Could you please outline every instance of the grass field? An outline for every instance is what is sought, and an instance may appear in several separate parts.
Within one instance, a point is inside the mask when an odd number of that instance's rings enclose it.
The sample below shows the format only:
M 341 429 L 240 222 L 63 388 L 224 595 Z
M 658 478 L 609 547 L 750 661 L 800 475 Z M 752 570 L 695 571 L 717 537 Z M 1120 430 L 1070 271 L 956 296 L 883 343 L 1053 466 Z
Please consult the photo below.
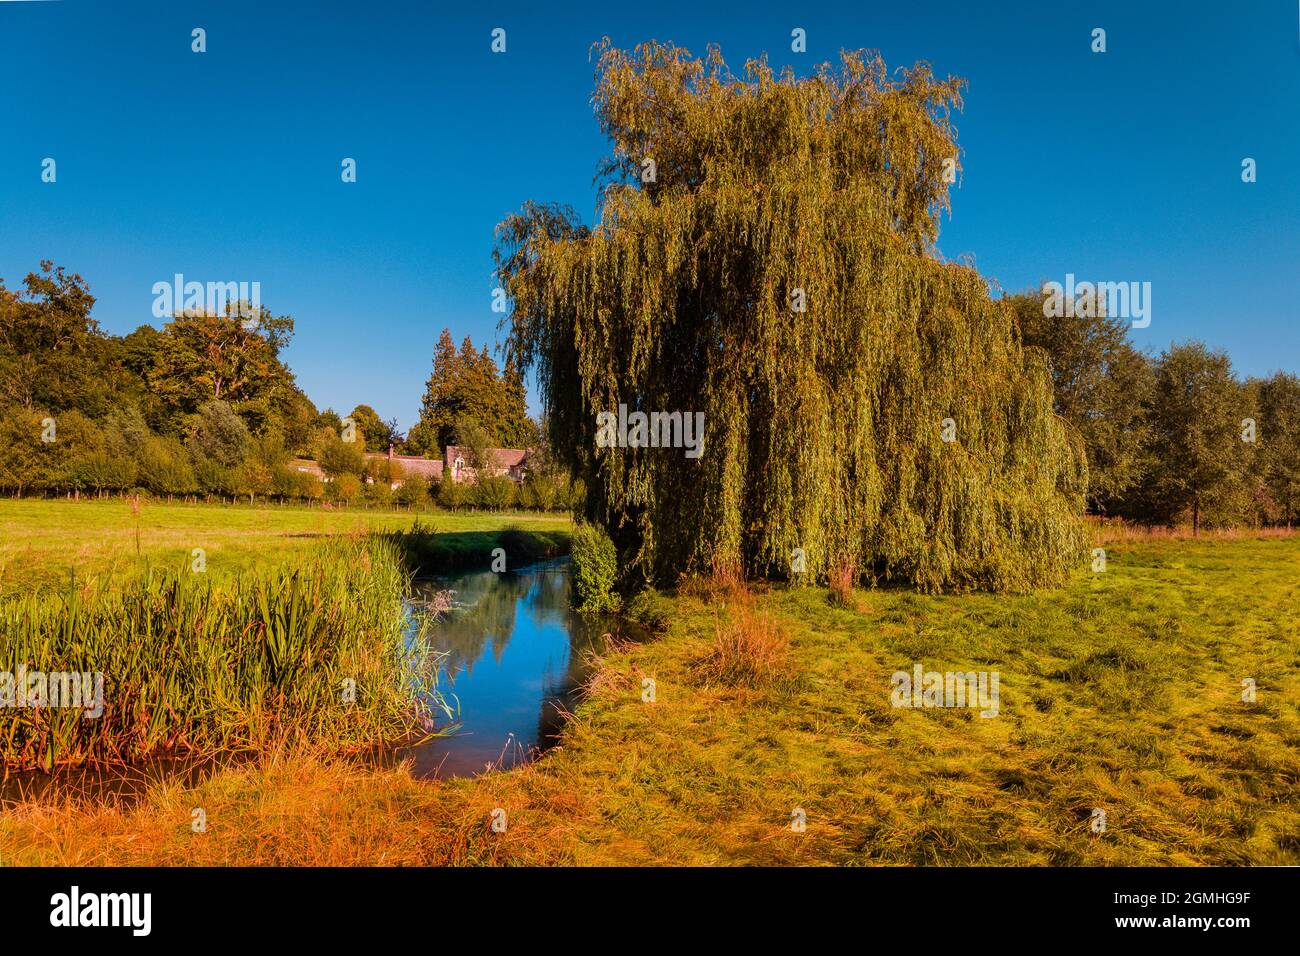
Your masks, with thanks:
M 529 768 L 468 780 L 416 781 L 402 768 L 378 770 L 291 752 L 222 771 L 194 787 L 163 784 L 134 806 L 42 801 L 11 808 L 0 819 L 0 860 L 22 864 L 978 864 L 1296 864 L 1300 856 L 1300 538 L 1243 536 L 1219 540 L 1112 540 L 1104 574 L 1082 569 L 1064 589 L 1022 596 L 921 596 L 905 591 L 857 591 L 839 608 L 824 589 L 738 588 L 698 582 L 656 602 L 666 630 L 644 643 L 609 649 L 560 748 Z M 890 675 L 919 663 L 929 670 L 998 671 L 1001 683 L 1000 713 L 986 720 L 970 709 L 909 709 L 890 706 Z M 223 531 L 234 553 L 299 533 L 319 533 L 313 512 L 276 531 Z M 718 667 L 736 627 L 764 641 L 763 668 Z M 89 541 L 86 553 L 50 542 L 41 548 L 63 563 L 113 552 Z M 193 521 L 198 529 L 244 518 L 237 512 L 216 511 Z M 163 526 L 154 537 L 180 552 L 184 535 Z M 493 833 L 489 815 L 498 807 L 508 811 L 508 831 Z M 205 808 L 208 832 L 191 832 L 193 807 Z M 5 528 L 23 523 L 7 503 L 0 503 Z M 806 832 L 790 828 L 794 810 L 806 813 Z M 641 697 L 647 676 L 657 685 L 653 704 Z M 1254 703 L 1241 699 L 1247 678 L 1258 688 Z M 357 516 L 328 516 L 345 532 Z M 1097 809 L 1105 813 L 1105 830 L 1094 831 Z
M 203 549 L 209 575 L 220 578 L 276 564 L 307 553 L 327 538 L 410 529 L 416 517 L 439 533 L 472 533 L 516 527 L 525 530 L 563 530 L 570 524 L 567 516 L 543 514 L 422 513 L 268 506 L 226 506 L 173 504 L 142 501 L 137 511 L 126 499 L 68 501 L 33 499 L 0 501 L 0 594 L 66 585 L 74 572 L 78 580 L 93 577 L 119 581 L 149 568 L 189 566 L 193 549 Z

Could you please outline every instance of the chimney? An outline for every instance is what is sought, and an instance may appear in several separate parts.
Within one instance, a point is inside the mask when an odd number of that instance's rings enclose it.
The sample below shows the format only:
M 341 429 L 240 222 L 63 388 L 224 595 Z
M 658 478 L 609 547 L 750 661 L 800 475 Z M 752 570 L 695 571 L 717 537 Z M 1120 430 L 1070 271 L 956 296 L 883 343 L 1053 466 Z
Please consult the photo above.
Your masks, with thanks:
M 390 442 L 388 449 L 388 477 L 390 482 L 392 481 L 392 477 L 394 454 L 394 444 Z

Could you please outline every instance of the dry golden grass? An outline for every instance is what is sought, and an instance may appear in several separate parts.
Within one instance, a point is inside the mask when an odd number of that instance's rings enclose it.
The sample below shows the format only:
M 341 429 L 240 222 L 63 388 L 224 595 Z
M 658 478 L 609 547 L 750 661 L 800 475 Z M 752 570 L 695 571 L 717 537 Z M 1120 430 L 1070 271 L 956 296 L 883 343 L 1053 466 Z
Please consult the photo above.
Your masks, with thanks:
M 71 797 L 31 801 L 7 809 L 0 831 L 0 856 L 7 865 L 344 866 L 508 865 L 512 863 L 571 863 L 572 829 L 596 814 L 589 801 L 559 779 L 542 777 L 534 766 L 474 779 L 432 782 L 413 779 L 405 766 L 381 768 L 299 754 L 279 754 L 252 765 L 228 767 L 189 789 L 176 782 L 156 784 L 142 800 L 87 800 Z M 506 832 L 492 830 L 493 811 L 506 809 Z M 202 809 L 205 829 L 195 832 L 196 811 Z
M 1290 538 L 1300 534 L 1300 529 L 1279 527 L 1243 528 L 1238 527 L 1208 529 L 1202 527 L 1196 535 L 1190 525 L 1169 526 L 1149 526 L 1130 523 L 1120 519 L 1106 519 L 1090 516 L 1086 521 L 1092 533 L 1094 543 L 1101 545 L 1116 542 L 1167 541 L 1193 541 L 1202 540 L 1215 541 L 1270 540 Z
M 742 569 L 738 561 L 716 561 L 708 575 L 682 575 L 677 590 L 678 595 L 708 601 L 748 600 L 749 596 L 749 589 Z
M 715 638 L 712 648 L 697 664 L 703 679 L 729 685 L 755 688 L 773 685 L 789 675 L 789 638 L 771 615 L 755 609 L 751 600 L 732 603 L 728 613 L 715 622 Z

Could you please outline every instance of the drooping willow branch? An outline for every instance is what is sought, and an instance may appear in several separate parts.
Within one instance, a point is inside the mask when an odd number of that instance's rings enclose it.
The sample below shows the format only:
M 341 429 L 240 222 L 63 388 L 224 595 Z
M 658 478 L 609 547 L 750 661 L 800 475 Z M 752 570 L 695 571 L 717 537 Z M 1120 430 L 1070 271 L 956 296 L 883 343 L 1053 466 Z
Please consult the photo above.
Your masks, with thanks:
M 704 59 L 652 42 L 627 53 L 602 44 L 593 101 L 613 149 L 601 169 L 606 181 L 599 221 L 589 230 L 568 209 L 531 203 L 499 226 L 495 263 L 512 304 L 509 351 L 538 376 L 554 451 L 586 481 L 588 517 L 608 527 L 628 568 L 656 583 L 722 563 L 738 563 L 750 574 L 789 576 L 797 551 L 811 580 L 838 564 L 926 589 L 1021 589 L 1058 582 L 1080 556 L 1086 467 L 1078 443 L 1053 413 L 1051 384 L 1040 353 L 1016 344 L 1010 314 L 973 269 L 940 261 L 933 251 L 939 216 L 948 206 L 946 174 L 960 167 L 950 112 L 960 107 L 961 80 L 937 80 L 923 63 L 891 79 L 879 57 L 855 52 L 801 80 L 755 60 L 735 79 L 714 49 Z M 598 447 L 597 416 L 624 406 L 631 410 L 705 413 L 706 451 L 696 459 L 662 448 Z

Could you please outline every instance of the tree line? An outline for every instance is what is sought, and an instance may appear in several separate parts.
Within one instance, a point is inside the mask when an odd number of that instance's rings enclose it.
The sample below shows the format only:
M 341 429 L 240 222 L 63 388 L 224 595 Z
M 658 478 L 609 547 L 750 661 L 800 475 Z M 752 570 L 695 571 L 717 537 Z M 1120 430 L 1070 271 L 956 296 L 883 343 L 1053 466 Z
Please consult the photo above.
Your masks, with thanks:
M 98 495 L 141 491 L 160 496 L 420 504 L 433 498 L 450 507 L 568 507 L 572 485 L 548 465 L 543 448 L 533 458 L 540 466 L 524 487 L 446 488 L 405 477 L 386 461 L 365 457 L 366 450 L 440 456 L 442 446 L 462 435 L 477 448 L 491 446 L 534 447 L 539 429 L 527 416 L 523 384 L 516 372 L 499 373 L 486 348 L 477 351 L 467 337 L 458 354 L 443 331 L 419 422 L 408 441 L 393 421 L 383 421 L 371 406 L 361 403 L 346 418 L 330 409 L 320 411 L 298 386 L 281 354 L 293 336 L 293 318 L 228 302 L 223 313 L 180 312 L 159 328 L 144 324 L 126 336 L 105 334 L 92 314 L 95 299 L 82 277 L 46 261 L 14 291 L 0 282 L 0 493 Z M 292 464 L 295 458 L 316 459 L 328 480 L 324 481 Z
M 1195 340 L 1173 344 L 1156 356 L 1136 349 L 1129 341 L 1127 322 L 1107 315 L 1106 302 L 1089 291 L 1063 316 L 1047 314 L 1044 293 L 1032 290 L 1003 297 L 1014 314 L 1022 342 L 1046 351 L 1054 386 L 1054 405 L 1086 452 L 1088 468 L 1089 511 L 1151 525 L 1190 525 L 1195 532 L 1202 527 L 1293 525 L 1300 502 L 1300 377 L 1281 370 L 1264 377 L 1238 377 L 1227 354 Z

